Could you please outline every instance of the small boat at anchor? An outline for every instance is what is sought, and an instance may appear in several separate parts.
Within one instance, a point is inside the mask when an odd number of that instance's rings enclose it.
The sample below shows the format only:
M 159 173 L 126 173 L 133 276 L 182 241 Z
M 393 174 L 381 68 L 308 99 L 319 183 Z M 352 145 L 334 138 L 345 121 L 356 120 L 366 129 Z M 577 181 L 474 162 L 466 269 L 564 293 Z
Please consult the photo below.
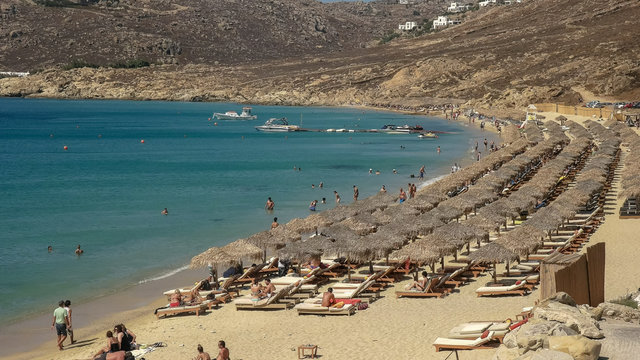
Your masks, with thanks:
M 281 118 L 272 118 L 267 121 L 264 125 L 258 126 L 255 127 L 257 131 L 266 132 L 288 132 L 295 131 L 299 130 L 299 126 L 295 125 L 290 125 L 285 117 Z
M 431 132 L 426 132 L 428 133 L 425 133 L 418 135 L 418 138 L 425 139 L 431 139 L 438 138 L 438 135 L 435 134 Z
M 257 116 L 252 114 L 252 107 L 243 107 L 241 114 L 239 114 L 235 111 L 228 111 L 225 113 L 214 113 L 213 116 L 219 120 L 256 120 Z

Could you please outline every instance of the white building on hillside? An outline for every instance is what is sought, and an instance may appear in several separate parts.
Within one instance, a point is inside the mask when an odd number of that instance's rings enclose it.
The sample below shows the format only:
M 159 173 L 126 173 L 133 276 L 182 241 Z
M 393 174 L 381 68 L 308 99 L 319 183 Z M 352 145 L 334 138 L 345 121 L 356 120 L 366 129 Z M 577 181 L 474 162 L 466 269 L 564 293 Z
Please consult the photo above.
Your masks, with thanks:
M 462 11 L 465 9 L 463 5 L 460 3 L 454 2 L 453 1 L 447 9 L 448 12 L 453 13 Z
M 437 29 L 447 27 L 449 26 L 461 24 L 461 21 L 456 19 L 449 19 L 448 17 L 444 16 L 440 16 L 435 20 L 433 22 L 433 29 Z
M 420 28 L 420 26 L 418 26 L 416 22 L 409 22 L 409 21 L 404 24 L 400 24 L 398 28 L 403 31 L 409 31 L 418 28 Z

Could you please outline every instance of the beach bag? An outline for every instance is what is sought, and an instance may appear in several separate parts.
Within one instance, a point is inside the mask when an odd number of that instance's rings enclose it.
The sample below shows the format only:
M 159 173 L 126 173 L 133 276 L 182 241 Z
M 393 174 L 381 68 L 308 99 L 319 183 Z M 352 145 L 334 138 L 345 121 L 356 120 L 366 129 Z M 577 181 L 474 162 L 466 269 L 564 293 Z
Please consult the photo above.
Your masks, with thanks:
M 362 302 L 358 305 L 358 309 L 359 311 L 363 310 L 366 310 L 368 308 L 368 304 L 363 302 Z

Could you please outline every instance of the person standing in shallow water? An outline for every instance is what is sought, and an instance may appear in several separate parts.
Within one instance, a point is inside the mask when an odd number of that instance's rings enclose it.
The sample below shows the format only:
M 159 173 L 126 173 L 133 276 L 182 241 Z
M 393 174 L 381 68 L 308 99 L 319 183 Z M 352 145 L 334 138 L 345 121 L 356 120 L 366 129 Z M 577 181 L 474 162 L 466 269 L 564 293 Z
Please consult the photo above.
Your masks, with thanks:
M 358 199 L 359 194 L 359 190 L 357 186 L 355 185 L 353 185 L 353 197 L 354 201 L 357 201 Z
M 271 198 L 272 197 L 268 197 L 268 199 L 265 205 L 265 209 L 269 211 L 273 210 L 275 206 L 275 204 Z
M 163 209 L 165 210 L 162 210 L 161 214 L 166 216 L 167 214 L 168 216 L 168 209 L 166 208 Z
M 340 197 L 337 191 L 334 190 L 335 200 L 336 204 L 338 204 L 339 206 L 340 202 Z
M 271 229 L 274 229 L 278 227 L 279 225 L 278 221 L 277 223 L 278 218 L 274 216 L 273 221 L 271 225 Z
M 81 245 L 78 245 L 76 251 L 75 249 L 75 254 L 79 256 L 83 254 L 84 252 L 85 251 L 81 249 Z

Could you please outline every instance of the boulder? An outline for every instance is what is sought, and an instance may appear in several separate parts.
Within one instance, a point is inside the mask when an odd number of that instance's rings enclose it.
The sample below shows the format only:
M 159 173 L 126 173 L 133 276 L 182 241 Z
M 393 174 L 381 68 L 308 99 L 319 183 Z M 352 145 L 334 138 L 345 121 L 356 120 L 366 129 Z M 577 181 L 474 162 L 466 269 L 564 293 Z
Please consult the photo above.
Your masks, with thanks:
M 520 355 L 517 348 L 508 348 L 508 347 L 504 345 L 500 345 L 497 349 L 492 358 L 492 360 L 513 360 L 519 357 Z
M 591 340 L 579 335 L 575 335 L 573 336 L 565 336 L 549 337 L 549 349 L 566 353 L 570 355 L 577 360 L 598 360 L 602 344 L 599 342 Z
M 575 360 L 572 356 L 566 353 L 558 351 L 546 349 L 543 349 L 539 351 L 532 354 L 529 360 Z
M 592 318 L 597 321 L 601 320 L 602 315 L 603 313 L 603 309 L 599 307 L 591 307 L 588 305 L 584 304 L 578 306 L 579 311 L 583 314 Z
M 552 301 L 543 306 L 539 306 L 534 309 L 534 318 L 550 320 L 560 322 L 577 331 L 581 334 L 590 338 L 599 339 L 604 337 L 603 333 L 600 330 L 597 321 L 592 318 L 592 317 L 582 314 L 578 308 L 558 302 Z
M 623 305 L 612 303 L 607 302 L 599 304 L 598 309 L 600 309 L 601 313 L 603 317 L 612 318 L 623 320 L 629 322 L 640 320 L 640 310 L 631 308 L 631 307 Z

